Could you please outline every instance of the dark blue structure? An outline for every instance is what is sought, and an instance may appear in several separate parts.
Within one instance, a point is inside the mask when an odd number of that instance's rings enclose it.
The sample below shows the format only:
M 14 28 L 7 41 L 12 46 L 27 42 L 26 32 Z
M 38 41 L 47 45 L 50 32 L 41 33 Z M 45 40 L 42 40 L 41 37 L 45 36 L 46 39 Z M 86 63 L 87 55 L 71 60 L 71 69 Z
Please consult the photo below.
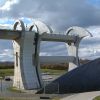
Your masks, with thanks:
M 60 94 L 71 93 L 87 92 L 90 91 L 96 91 L 100 90 L 100 57 L 99 59 L 95 59 L 95 60 L 81 66 L 63 75 L 57 79 L 53 81 L 44 88 L 46 88 L 45 93 L 50 94 L 51 92 L 52 94 L 54 90 L 54 86 L 53 88 L 52 83 L 59 83 L 59 92 Z M 42 93 L 44 89 L 41 89 L 41 90 L 36 93 Z

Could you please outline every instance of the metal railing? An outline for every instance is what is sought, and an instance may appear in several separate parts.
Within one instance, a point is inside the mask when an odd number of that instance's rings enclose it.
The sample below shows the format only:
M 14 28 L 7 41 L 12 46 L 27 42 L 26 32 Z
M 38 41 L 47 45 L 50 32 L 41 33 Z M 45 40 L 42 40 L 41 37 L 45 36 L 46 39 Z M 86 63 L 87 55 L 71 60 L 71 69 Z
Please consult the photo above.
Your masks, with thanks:
M 59 94 L 59 83 L 55 82 L 51 83 L 50 82 L 50 86 L 49 83 L 45 84 L 44 85 L 44 92 L 42 93 L 47 94 Z

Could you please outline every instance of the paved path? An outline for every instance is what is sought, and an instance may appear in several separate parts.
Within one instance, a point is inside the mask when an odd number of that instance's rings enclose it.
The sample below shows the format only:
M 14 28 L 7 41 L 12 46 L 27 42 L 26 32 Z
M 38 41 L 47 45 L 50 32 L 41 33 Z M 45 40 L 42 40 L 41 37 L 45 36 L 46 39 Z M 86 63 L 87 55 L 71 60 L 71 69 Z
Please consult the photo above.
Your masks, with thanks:
M 64 95 L 64 97 L 60 100 L 93 100 L 94 97 L 95 99 L 95 97 L 100 95 L 100 91 L 93 91 L 95 92 L 90 92 L 80 93 L 69 95 Z
M 10 81 L 6 81 L 2 80 L 2 83 L 0 80 L 0 98 L 3 98 L 1 97 L 6 98 L 10 98 L 8 99 L 12 98 L 13 100 L 13 98 L 19 100 L 19 99 L 24 100 L 40 100 L 40 96 L 41 97 L 45 96 L 44 94 L 34 94 L 34 91 L 26 91 L 24 94 L 23 92 L 19 93 L 20 92 L 16 93 L 18 92 L 13 92 L 8 90 L 9 87 L 12 87 L 12 83 L 14 82 Z M 47 96 L 49 95 L 46 95 L 46 97 Z M 50 96 L 52 97 L 51 94 Z M 47 78 L 47 77 L 46 76 L 46 78 Z M 48 81 L 48 80 L 47 79 L 47 81 Z

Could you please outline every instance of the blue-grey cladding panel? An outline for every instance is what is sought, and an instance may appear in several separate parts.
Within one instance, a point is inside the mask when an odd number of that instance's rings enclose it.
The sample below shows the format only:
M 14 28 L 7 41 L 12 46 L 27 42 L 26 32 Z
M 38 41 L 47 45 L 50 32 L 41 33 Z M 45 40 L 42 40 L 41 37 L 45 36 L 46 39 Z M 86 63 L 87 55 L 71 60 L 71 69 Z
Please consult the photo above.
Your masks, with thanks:
M 91 91 L 100 90 L 100 58 L 98 59 L 97 59 L 81 66 L 63 75 L 49 84 L 45 87 L 46 89 L 46 91 L 44 92 L 49 93 L 53 93 L 54 89 L 54 86 L 53 88 L 52 83 L 59 83 L 59 93 L 73 93 L 84 92 Z M 43 89 L 41 89 L 41 90 L 36 93 L 42 93 L 43 91 Z

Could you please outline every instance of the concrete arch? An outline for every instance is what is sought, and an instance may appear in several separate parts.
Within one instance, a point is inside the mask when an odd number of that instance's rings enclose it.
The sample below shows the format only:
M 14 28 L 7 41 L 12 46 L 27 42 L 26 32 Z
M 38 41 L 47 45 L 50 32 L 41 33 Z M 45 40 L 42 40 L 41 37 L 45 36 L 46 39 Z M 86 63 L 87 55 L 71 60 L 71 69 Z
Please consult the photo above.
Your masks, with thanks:
M 41 21 L 34 21 L 36 22 L 32 22 L 34 23 L 29 26 L 29 31 L 32 31 L 32 29 L 37 33 L 41 34 L 46 33 L 50 34 L 53 33 L 53 30 L 47 25 L 43 22 Z
M 88 36 L 94 37 L 93 36 L 89 31 L 84 28 L 76 26 L 72 26 L 74 27 L 71 27 L 66 30 L 66 34 L 68 35 L 72 35 L 79 36 L 81 38 Z
M 21 89 L 36 89 L 41 88 L 42 84 L 42 81 L 39 74 L 41 74 L 38 71 L 38 44 L 39 44 L 38 41 L 38 37 L 35 36 L 37 36 L 35 32 L 32 32 L 28 31 L 30 32 L 25 31 L 24 23 L 20 20 L 19 20 L 15 22 L 14 26 L 14 30 L 16 30 L 18 25 L 20 24 L 22 29 L 21 36 L 21 37 L 16 40 L 14 40 L 13 45 L 14 50 L 15 62 L 14 78 L 14 81 L 13 86 Z
M 92 38 L 92 34 L 88 31 L 85 29 L 81 27 L 73 26 L 74 27 L 69 27 L 71 28 L 67 29 L 66 34 L 68 36 L 77 36 L 76 41 L 74 42 L 69 42 L 65 43 L 67 44 L 68 51 L 68 55 L 70 56 L 74 56 L 75 58 L 74 62 L 69 62 L 69 71 L 72 70 L 77 67 L 80 66 L 78 53 L 79 45 L 82 39 L 83 38 L 87 36 L 91 36 Z
M 42 34 L 47 33 L 51 33 L 52 31 L 47 25 L 42 22 L 38 21 L 39 22 L 36 22 L 29 27 L 29 31 L 25 31 L 25 27 L 23 22 L 21 20 L 17 20 L 14 25 L 14 29 L 16 32 L 16 30 L 19 24 L 21 28 L 21 37 L 16 39 L 16 40 L 13 41 L 14 54 L 15 58 L 15 64 L 14 77 L 14 81 L 13 86 L 21 89 L 34 89 L 32 90 L 42 88 L 43 84 L 41 77 L 40 68 L 39 53 L 40 49 L 41 35 Z M 31 30 L 34 29 L 34 31 Z
M 16 30 L 17 30 L 18 25 L 20 25 L 22 31 L 26 31 L 25 30 L 24 22 L 21 20 L 17 20 L 14 24 L 13 29 Z

